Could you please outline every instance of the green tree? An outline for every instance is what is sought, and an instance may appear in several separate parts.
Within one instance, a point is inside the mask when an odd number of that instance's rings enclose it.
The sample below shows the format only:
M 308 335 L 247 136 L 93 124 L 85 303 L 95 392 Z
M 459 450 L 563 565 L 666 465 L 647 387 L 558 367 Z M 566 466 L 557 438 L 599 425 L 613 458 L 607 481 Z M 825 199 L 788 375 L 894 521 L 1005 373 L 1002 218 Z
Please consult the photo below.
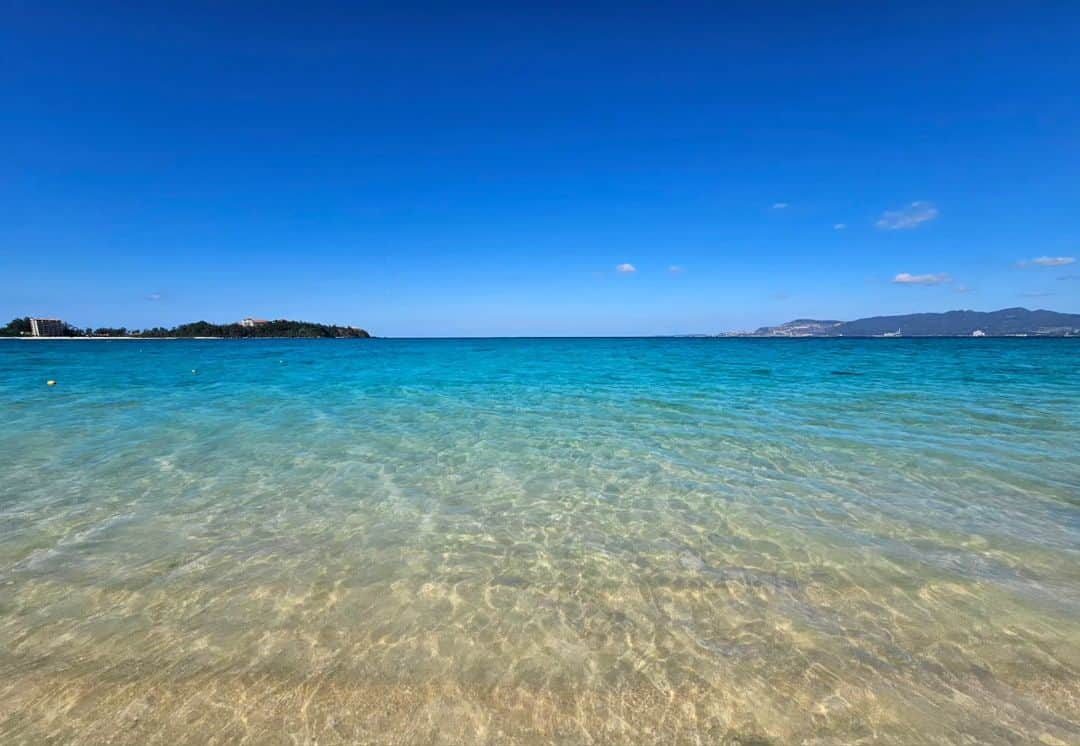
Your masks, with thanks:
M 31 325 L 29 317 L 23 317 L 21 318 L 15 318 L 4 327 L 0 328 L 0 336 L 23 336 L 31 334 Z

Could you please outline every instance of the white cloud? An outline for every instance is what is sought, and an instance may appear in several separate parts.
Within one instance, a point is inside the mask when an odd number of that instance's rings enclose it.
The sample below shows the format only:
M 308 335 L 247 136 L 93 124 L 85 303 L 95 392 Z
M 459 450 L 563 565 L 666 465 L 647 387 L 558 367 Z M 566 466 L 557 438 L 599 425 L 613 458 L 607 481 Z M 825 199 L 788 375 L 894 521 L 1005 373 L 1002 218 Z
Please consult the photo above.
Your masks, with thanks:
M 159 292 L 152 292 L 147 296 L 147 300 L 154 301 L 158 301 L 163 298 L 163 294 Z
M 616 270 L 619 273 L 629 274 L 630 273 L 634 273 L 637 271 L 635 265 L 628 263 L 624 263 L 617 265 Z
M 947 273 L 927 274 L 913 275 L 909 273 L 901 273 L 894 276 L 893 283 L 899 284 L 937 285 L 951 281 L 951 277 Z
M 780 210 L 788 208 L 790 206 L 789 203 L 783 202 L 777 202 L 772 205 L 772 209 L 776 210 Z
M 938 209 L 929 202 L 917 201 L 904 208 L 897 210 L 885 211 L 876 223 L 877 227 L 884 230 L 901 230 L 915 228 L 936 218 L 939 214 Z
M 672 265 L 668 268 L 668 272 L 671 274 L 677 275 L 685 273 L 686 271 L 684 267 L 680 265 Z
M 833 229 L 839 231 L 845 230 L 847 226 L 846 225 L 845 223 L 838 223 L 834 224 Z
M 953 292 L 960 293 L 966 293 L 975 292 L 975 289 L 964 285 L 957 285 L 952 288 Z
M 1032 298 L 1038 298 L 1049 297 L 1053 295 L 1053 293 L 1046 291 L 1034 291 L 1030 292 L 1021 293 L 1021 297 Z
M 1063 266 L 1072 264 L 1076 262 L 1076 258 L 1063 256 L 1059 257 L 1042 256 L 1029 260 L 1025 260 L 1018 262 L 1018 266 L 1024 267 L 1031 265 L 1050 267 Z

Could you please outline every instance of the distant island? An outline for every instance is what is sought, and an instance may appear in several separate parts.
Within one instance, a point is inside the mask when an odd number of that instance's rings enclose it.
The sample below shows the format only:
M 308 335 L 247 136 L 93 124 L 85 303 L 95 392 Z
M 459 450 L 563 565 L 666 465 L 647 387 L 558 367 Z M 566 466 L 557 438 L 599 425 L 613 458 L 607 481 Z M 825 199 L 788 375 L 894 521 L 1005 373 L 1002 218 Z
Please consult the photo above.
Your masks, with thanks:
M 1066 314 L 1043 310 L 1030 310 L 1023 308 L 1010 308 L 991 312 L 980 312 L 968 310 L 861 318 L 853 321 L 796 319 L 777 326 L 761 327 L 754 331 L 725 333 L 718 336 L 731 337 L 995 337 L 1022 336 L 1059 337 L 1080 336 L 1080 314 Z
M 351 338 L 364 339 L 372 337 L 366 330 L 357 327 L 330 325 L 303 321 L 247 319 L 235 323 L 221 324 L 199 321 L 168 328 L 158 327 L 142 330 L 119 327 L 80 328 L 58 319 L 40 319 L 25 317 L 14 319 L 4 327 L 0 327 L 0 337 L 55 337 L 104 338 L 220 338 L 231 339 L 254 338 Z

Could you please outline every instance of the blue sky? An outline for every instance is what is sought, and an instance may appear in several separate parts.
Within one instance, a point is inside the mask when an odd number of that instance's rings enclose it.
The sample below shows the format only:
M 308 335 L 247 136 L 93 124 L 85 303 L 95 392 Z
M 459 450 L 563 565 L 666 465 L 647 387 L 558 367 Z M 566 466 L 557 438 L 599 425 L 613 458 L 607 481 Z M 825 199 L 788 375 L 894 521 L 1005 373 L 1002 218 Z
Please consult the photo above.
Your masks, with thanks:
M 227 322 L 247 315 L 358 324 L 384 335 L 623 334 L 694 333 L 754 327 L 802 316 L 847 318 L 886 313 L 1026 306 L 1080 313 L 1080 254 L 1080 4 L 973 3 L 953 9 L 915 3 L 761 3 L 697 5 L 370 5 L 315 3 L 4 3 L 0 39 L 0 316 L 57 315 L 81 325 L 169 325 L 196 319 Z

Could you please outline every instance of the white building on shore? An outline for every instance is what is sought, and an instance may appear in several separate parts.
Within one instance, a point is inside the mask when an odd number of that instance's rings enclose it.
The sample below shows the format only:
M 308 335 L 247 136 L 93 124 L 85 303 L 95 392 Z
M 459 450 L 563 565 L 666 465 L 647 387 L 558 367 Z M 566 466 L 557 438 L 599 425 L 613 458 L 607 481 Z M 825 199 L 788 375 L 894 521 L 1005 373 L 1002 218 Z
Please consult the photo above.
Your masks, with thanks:
M 31 336 L 38 337 L 55 337 L 66 336 L 68 333 L 68 325 L 63 320 L 46 318 L 30 318 Z

